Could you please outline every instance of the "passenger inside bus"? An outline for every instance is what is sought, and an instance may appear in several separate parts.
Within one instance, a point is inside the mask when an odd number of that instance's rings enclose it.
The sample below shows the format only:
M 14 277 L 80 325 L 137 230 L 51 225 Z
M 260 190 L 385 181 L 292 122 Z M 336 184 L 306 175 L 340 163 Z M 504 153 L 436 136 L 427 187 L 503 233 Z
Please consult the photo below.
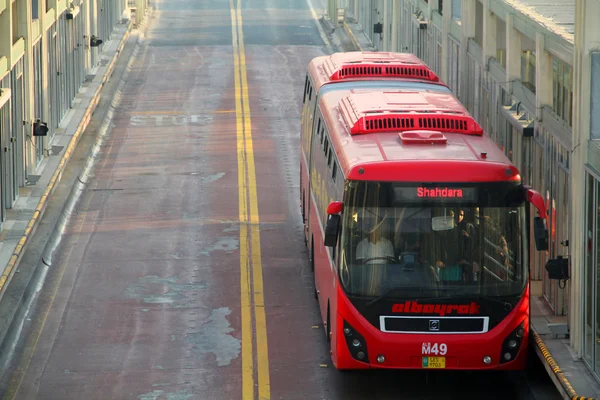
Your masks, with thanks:
M 465 219 L 465 210 L 461 208 L 457 210 L 450 210 L 449 214 L 454 222 L 453 227 L 448 230 L 439 232 L 438 237 L 440 244 L 440 258 L 434 263 L 437 269 L 438 275 L 442 281 L 464 281 L 468 282 L 473 280 L 473 266 L 472 261 L 473 249 L 471 237 L 467 231 L 472 229 L 470 225 Z
M 358 245 L 356 251 L 356 259 L 366 264 L 386 264 L 395 260 L 394 255 L 394 247 L 391 241 L 386 237 L 387 229 L 385 229 L 389 222 L 387 218 L 387 212 L 383 216 L 375 219 L 375 225 L 368 234 Z

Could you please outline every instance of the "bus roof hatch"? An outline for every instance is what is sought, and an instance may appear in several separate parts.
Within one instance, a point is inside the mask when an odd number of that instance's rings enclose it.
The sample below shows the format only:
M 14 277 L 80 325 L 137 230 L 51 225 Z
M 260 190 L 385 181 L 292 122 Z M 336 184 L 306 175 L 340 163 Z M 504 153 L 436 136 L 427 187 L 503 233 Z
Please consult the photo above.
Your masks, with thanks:
M 407 53 L 373 52 L 349 52 L 345 53 L 335 53 L 325 61 L 323 69 L 332 81 L 365 77 L 379 77 L 400 78 L 419 79 L 434 82 L 439 82 L 439 78 L 423 61 L 413 54 Z
M 351 135 L 381 132 L 398 132 L 420 130 L 427 130 L 439 132 L 458 133 L 481 136 L 483 132 L 482 128 L 452 94 L 428 92 L 402 91 L 360 93 L 354 93 L 342 99 L 338 105 L 343 119 L 349 128 Z

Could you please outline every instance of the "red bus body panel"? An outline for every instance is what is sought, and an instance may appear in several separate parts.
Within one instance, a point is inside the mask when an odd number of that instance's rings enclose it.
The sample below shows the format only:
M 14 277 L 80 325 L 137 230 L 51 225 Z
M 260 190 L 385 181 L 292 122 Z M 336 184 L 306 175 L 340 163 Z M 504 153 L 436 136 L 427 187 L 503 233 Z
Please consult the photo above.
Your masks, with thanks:
M 486 333 L 476 334 L 424 334 L 386 333 L 375 327 L 360 314 L 345 295 L 341 287 L 330 251 L 323 243 L 324 227 L 319 214 L 323 209 L 324 199 L 317 199 L 310 182 L 309 166 L 303 150 L 301 161 L 301 190 L 308 194 L 309 212 L 305 216 L 306 238 L 314 262 L 315 285 L 325 331 L 330 333 L 331 356 L 334 366 L 339 369 L 365 369 L 374 368 L 421 369 L 422 347 L 424 343 L 443 343 L 447 345 L 446 369 L 467 370 L 521 370 L 525 367 L 529 333 L 529 285 L 519 302 L 503 320 Z M 340 174 L 345 180 L 415 182 L 521 182 L 519 172 L 493 141 L 486 134 L 462 134 L 445 132 L 442 144 L 422 144 L 401 140 L 400 130 L 353 135 L 340 109 L 341 100 L 355 94 L 373 93 L 375 98 L 382 92 L 365 89 L 344 89 L 325 93 L 321 96 L 317 105 L 323 117 L 335 155 L 341 169 Z M 360 362 L 352 357 L 344 337 L 343 328 L 344 319 L 365 338 L 369 362 Z M 525 332 L 517 356 L 509 362 L 500 364 L 502 345 L 507 336 L 524 321 Z M 446 106 L 453 112 L 470 117 L 467 111 L 452 94 L 423 91 L 422 95 L 439 108 Z M 325 73 L 318 68 L 327 57 L 313 60 L 309 66 L 309 73 L 317 88 L 329 83 Z M 385 355 L 385 360 L 382 364 L 376 360 L 378 355 Z M 487 355 L 493 359 L 488 365 L 482 361 Z M 316 171 L 322 176 L 326 171 Z M 340 197 L 333 201 L 344 201 Z M 399 92 L 396 97 L 403 98 Z

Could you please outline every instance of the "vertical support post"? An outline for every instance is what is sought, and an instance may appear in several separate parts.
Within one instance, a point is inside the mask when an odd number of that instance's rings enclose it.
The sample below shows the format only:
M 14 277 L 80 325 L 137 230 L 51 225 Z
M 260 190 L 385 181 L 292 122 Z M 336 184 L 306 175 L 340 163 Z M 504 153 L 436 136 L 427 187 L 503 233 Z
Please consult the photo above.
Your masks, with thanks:
M 399 52 L 399 47 L 398 38 L 399 34 L 398 30 L 401 25 L 399 24 L 401 15 L 400 14 L 400 2 L 396 0 L 392 2 L 392 23 L 391 42 L 391 46 L 390 50 L 395 52 Z
M 448 37 L 450 33 L 451 27 L 452 5 L 452 0 L 443 0 L 443 4 L 442 27 L 442 62 L 441 68 L 442 74 L 441 79 L 446 82 L 448 81 L 448 59 L 450 55 L 448 49 Z
M 506 15 L 506 38 L 507 42 L 506 57 L 506 81 L 509 82 L 507 86 L 512 93 L 512 80 L 520 79 L 521 69 L 521 48 L 522 50 L 521 36 L 520 32 L 513 27 L 513 15 Z

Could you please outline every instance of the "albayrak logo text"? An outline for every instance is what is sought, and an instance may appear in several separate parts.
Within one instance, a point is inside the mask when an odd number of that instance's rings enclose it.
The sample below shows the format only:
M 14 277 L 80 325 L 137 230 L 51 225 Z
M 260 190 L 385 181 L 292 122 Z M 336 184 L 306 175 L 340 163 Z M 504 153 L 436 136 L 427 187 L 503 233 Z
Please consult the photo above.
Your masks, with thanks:
M 420 304 L 414 301 L 407 301 L 404 303 L 394 304 L 391 311 L 395 313 L 412 314 L 433 314 L 441 316 L 450 315 L 478 315 L 480 312 L 480 306 L 474 302 L 465 305 L 453 304 Z

